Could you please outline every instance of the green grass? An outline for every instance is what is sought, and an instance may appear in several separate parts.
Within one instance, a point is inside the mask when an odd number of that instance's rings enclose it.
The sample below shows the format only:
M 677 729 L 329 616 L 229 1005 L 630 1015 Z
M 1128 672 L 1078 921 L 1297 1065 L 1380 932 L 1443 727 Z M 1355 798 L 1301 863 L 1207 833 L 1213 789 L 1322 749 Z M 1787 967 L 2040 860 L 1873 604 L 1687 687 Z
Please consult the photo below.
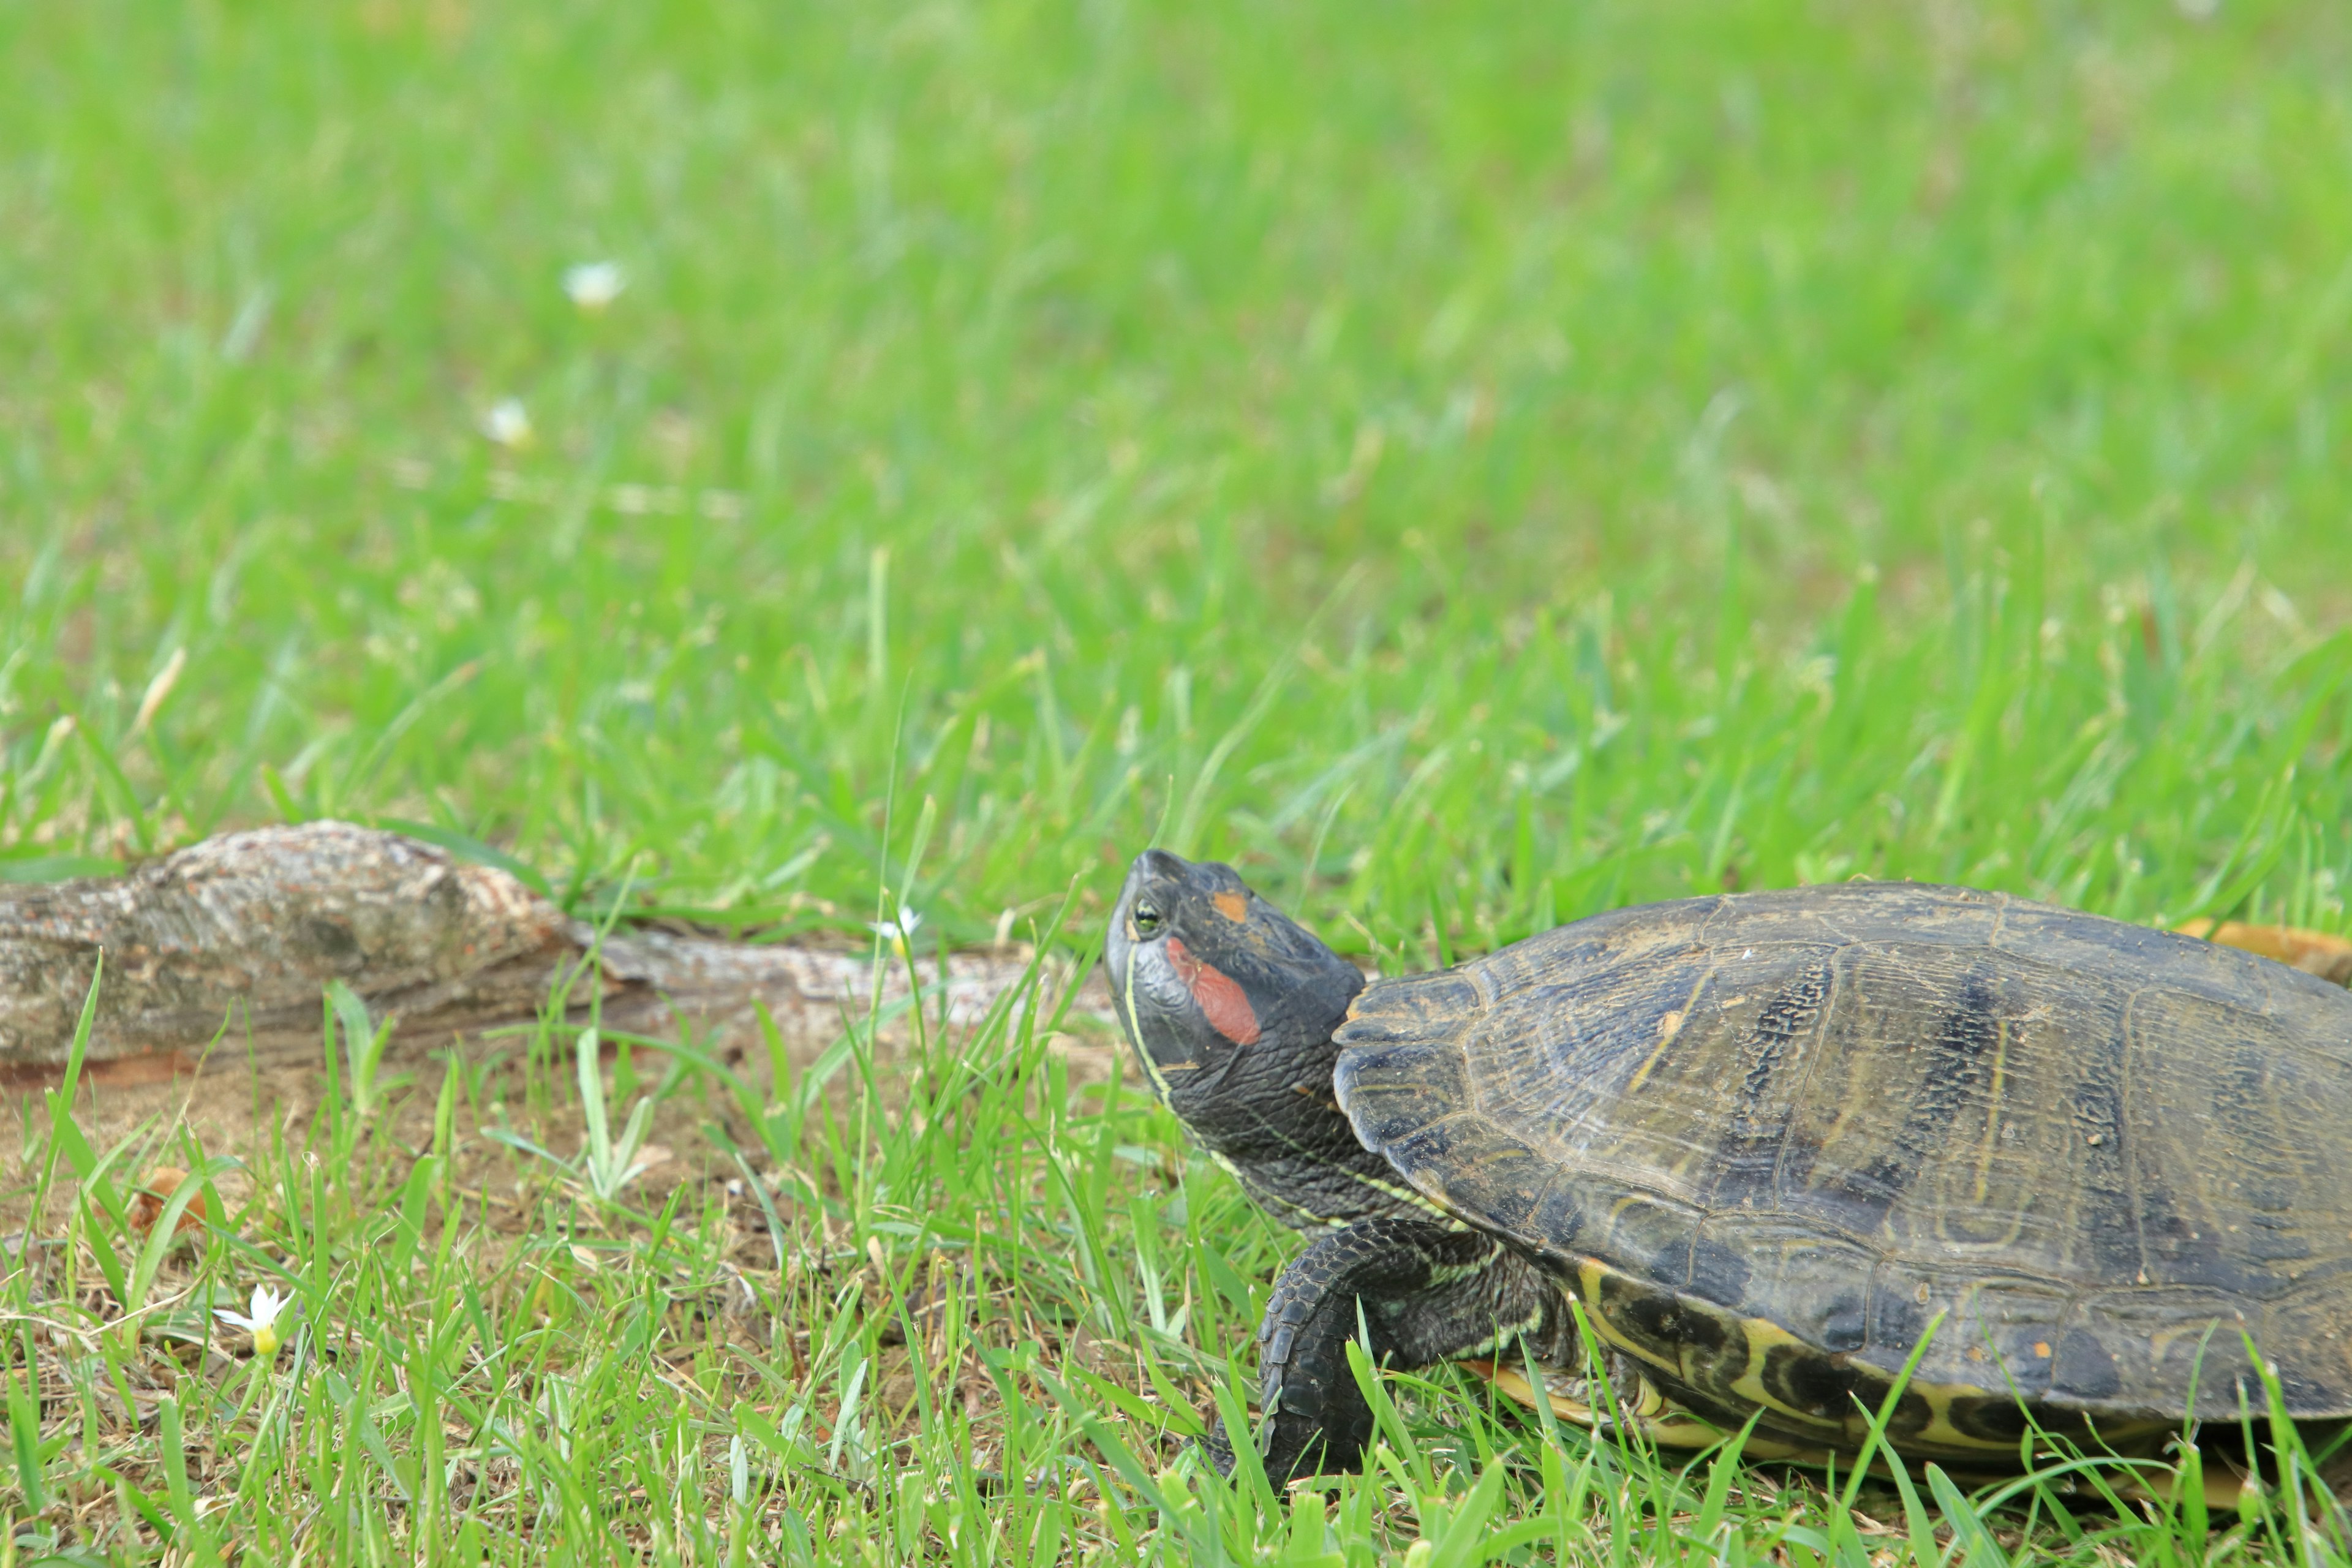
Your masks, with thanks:
M 2339 349 L 2352 315 L 2352 12 L 2229 0 L 2206 21 L 2157 4 L 765 6 L 89 4 L 0 11 L 0 876 L 42 879 L 280 816 L 422 821 L 505 847 L 584 908 L 632 883 L 640 903 L 782 927 L 866 920 L 887 886 L 951 942 L 1051 922 L 1085 952 L 1126 858 L 1149 840 L 1230 860 L 1340 945 L 1412 968 L 1621 902 L 1862 874 L 1968 880 L 2149 921 L 2229 912 L 2344 930 L 2352 865 L 2352 373 Z M 2184 1558 L 2336 1559 L 2345 1545 L 2262 1514 L 2213 1542 L 2184 1521 L 2001 1514 L 1996 1541 L 1937 1493 L 1883 1539 L 1848 1542 L 1817 1491 L 1762 1474 L 1723 1485 L 1488 1411 L 1452 1373 L 1396 1382 L 1412 1455 L 1335 1493 L 1329 1542 L 1249 1491 L 1153 1478 L 1176 1451 L 1157 1423 L 1222 1377 L 1286 1243 L 1132 1093 L 1067 1094 L 1043 1037 L 1014 1026 L 862 1060 L 856 1094 L 795 1100 L 695 1068 L 665 1083 L 671 1115 L 726 1127 L 779 1187 L 782 1265 L 719 1164 L 665 1215 L 610 1207 L 482 1130 L 499 1073 L 469 1067 L 439 1119 L 433 1079 L 340 1131 L 380 1157 L 314 1171 L 297 1147 L 236 1150 L 240 1242 L 168 1267 L 238 1301 L 273 1270 L 298 1280 L 316 1335 L 271 1371 L 179 1384 L 194 1472 L 106 1402 L 154 1405 L 111 1286 L 63 1307 L 20 1270 L 11 1310 L 87 1313 L 47 1360 L 64 1447 L 18 1453 L 17 1507 L 121 1559 L 158 1534 L 124 1488 L 263 1561 L 353 1560 L 461 1531 L 498 1561 L 789 1558 L 797 1529 L 825 1556 L 969 1560 L 1381 1550 L 1524 1522 L 1568 1559 Z M 579 1143 L 568 1040 L 500 1069 L 534 1140 Z M 610 258 L 629 284 L 601 314 L 566 300 L 563 268 Z M 739 1269 L 789 1331 L 755 1332 L 719 1309 Z M 129 1245 L 78 1204 L 79 1280 Z M 494 445 L 482 421 L 516 398 L 533 438 Z

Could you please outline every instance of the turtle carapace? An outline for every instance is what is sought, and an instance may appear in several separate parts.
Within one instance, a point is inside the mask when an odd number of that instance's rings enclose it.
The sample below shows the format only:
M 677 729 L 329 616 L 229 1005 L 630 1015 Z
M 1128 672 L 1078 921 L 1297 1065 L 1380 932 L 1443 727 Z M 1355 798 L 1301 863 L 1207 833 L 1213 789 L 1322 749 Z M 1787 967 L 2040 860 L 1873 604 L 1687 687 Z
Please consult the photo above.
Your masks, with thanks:
M 2247 1344 L 2272 1362 L 2290 1416 L 2352 1417 L 2352 994 L 2279 963 L 2190 938 L 1985 892 L 1906 883 L 1861 883 L 1693 899 L 1596 915 L 1440 973 L 1372 981 L 1249 889 L 1231 868 L 1150 850 L 1135 861 L 1112 917 L 1106 960 L 1122 1025 L 1152 1086 L 1197 1139 L 1268 1210 L 1311 1237 L 1276 1281 L 1260 1333 L 1262 1454 L 1274 1479 L 1359 1463 L 1371 1421 L 1344 1353 L 1361 1324 L 1375 1355 L 1401 1367 L 1481 1354 L 1572 1373 L 1585 1364 L 1571 1300 L 1599 1339 L 1623 1417 L 1665 1442 L 1703 1442 L 1755 1418 L 1752 1455 L 1850 1454 L 1907 1360 L 1920 1357 L 1888 1430 L 1898 1451 L 1983 1468 L 2015 1462 L 2027 1425 L 2116 1452 L 2150 1451 L 2189 1417 L 2265 1410 Z

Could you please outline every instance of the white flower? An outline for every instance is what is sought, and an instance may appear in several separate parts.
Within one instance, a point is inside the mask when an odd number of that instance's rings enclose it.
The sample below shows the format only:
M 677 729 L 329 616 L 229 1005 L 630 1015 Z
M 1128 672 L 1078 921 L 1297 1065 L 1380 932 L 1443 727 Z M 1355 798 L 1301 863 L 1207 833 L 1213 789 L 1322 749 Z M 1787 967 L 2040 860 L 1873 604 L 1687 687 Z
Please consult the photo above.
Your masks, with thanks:
M 868 921 L 868 929 L 878 937 L 888 938 L 896 954 L 902 958 L 907 956 L 908 941 L 922 923 L 923 918 L 918 910 L 910 908 L 902 908 L 896 921 Z
M 529 444 L 532 437 L 532 426 L 528 411 L 520 400 L 509 396 L 493 405 L 482 417 L 480 428 L 486 437 L 498 445 L 510 448 L 519 448 Z
M 257 1356 L 267 1359 L 274 1356 L 281 1343 L 278 1321 L 291 1302 L 291 1297 L 281 1298 L 268 1285 L 256 1285 L 252 1295 L 250 1314 L 239 1313 L 228 1309 L 215 1309 L 215 1315 L 225 1322 L 251 1333 Z
M 562 278 L 562 286 L 566 294 L 580 310 L 591 313 L 599 312 L 611 304 L 625 289 L 627 280 L 625 269 L 615 261 L 601 260 L 575 265 L 566 269 Z

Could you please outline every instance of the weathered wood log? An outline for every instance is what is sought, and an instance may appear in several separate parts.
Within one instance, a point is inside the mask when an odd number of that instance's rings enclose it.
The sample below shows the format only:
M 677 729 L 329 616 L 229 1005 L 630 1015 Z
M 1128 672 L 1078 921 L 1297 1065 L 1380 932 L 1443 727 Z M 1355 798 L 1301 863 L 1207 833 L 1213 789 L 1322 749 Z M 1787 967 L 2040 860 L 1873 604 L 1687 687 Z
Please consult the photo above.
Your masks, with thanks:
M 328 821 L 222 835 L 118 877 L 0 889 L 0 1082 L 48 1082 L 65 1061 L 100 954 L 106 965 L 87 1057 L 98 1081 L 137 1082 L 192 1070 L 216 1040 L 223 1058 L 269 1064 L 320 1053 L 322 987 L 341 979 L 379 1015 L 396 1014 L 402 1041 L 440 1041 L 532 1019 L 568 982 L 567 1020 L 583 1019 L 593 1000 L 610 1026 L 645 1034 L 742 1023 L 757 1002 L 795 1037 L 837 1031 L 844 1013 L 863 1015 L 878 991 L 886 1006 L 910 994 L 904 963 L 877 963 L 870 952 L 725 942 L 647 930 L 610 935 L 604 941 L 507 873 L 399 835 Z M 929 963 L 922 966 L 926 1014 L 970 1026 L 1026 975 L 1026 955 L 1011 952 L 949 954 L 943 993 Z M 1038 991 L 1049 1007 L 1071 979 L 1067 964 L 1048 963 Z M 1076 1006 L 1108 1016 L 1108 998 L 1097 985 Z

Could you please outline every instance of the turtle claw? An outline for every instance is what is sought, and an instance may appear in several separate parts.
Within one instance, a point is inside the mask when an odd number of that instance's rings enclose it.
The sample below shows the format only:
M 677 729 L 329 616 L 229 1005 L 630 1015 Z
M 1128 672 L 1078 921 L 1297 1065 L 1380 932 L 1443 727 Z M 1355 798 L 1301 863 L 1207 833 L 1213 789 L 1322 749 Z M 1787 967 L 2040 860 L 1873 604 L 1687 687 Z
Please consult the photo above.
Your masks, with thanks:
M 1360 1468 L 1362 1443 L 1344 1447 L 1335 1458 L 1329 1446 L 1329 1435 L 1308 1424 L 1269 1417 L 1245 1436 L 1256 1457 L 1256 1467 L 1277 1491 L 1302 1477 Z M 1224 1479 L 1234 1479 L 1238 1468 L 1236 1444 L 1214 1409 L 1202 1412 L 1202 1432 L 1186 1447 Z

